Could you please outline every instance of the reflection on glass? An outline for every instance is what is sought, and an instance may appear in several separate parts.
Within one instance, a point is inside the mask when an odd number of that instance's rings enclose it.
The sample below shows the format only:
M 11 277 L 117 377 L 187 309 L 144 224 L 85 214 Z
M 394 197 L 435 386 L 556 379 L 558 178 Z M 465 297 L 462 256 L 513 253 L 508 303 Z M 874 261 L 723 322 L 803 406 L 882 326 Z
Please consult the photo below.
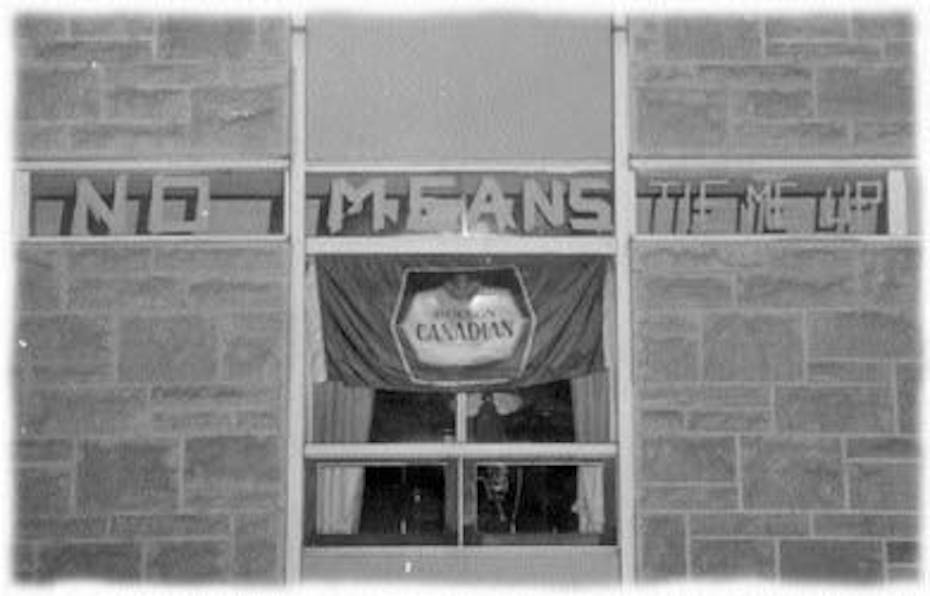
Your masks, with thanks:
M 510 391 L 488 391 L 467 394 L 468 436 L 470 441 L 479 442 L 570 442 L 575 440 L 575 425 L 571 385 L 566 380 Z
M 455 544 L 456 531 L 455 494 L 455 476 L 446 465 L 398 465 L 392 464 L 378 466 L 322 465 L 317 468 L 315 476 L 316 490 L 316 513 L 310 536 L 310 543 L 324 545 Z
M 374 408 L 369 436 L 370 442 L 423 442 L 442 441 L 451 432 L 454 436 L 455 416 L 455 394 L 441 393 L 417 393 L 384 391 L 380 390 L 375 393 Z
M 612 499 L 606 494 L 604 469 L 601 464 L 567 465 L 507 465 L 503 463 L 477 463 L 468 466 L 466 476 L 466 542 L 470 544 L 607 544 L 613 542 L 608 504 Z

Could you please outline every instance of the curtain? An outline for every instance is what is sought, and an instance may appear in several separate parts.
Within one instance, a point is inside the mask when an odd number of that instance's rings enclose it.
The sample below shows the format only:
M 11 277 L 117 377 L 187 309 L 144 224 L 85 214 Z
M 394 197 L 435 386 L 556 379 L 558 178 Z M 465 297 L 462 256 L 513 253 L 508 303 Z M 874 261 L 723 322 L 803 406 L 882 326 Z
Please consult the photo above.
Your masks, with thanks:
M 368 440 L 373 408 L 374 392 L 371 388 L 345 386 L 338 383 L 319 383 L 314 386 L 314 436 L 317 441 L 327 443 L 352 442 L 364 442 Z M 354 534 L 358 532 L 361 515 L 365 468 L 361 466 L 319 466 L 317 477 L 317 489 L 316 527 L 319 534 Z
M 328 378 L 352 385 L 414 391 L 433 391 L 437 382 L 449 391 L 473 391 L 479 379 L 494 379 L 487 384 L 505 387 L 529 386 L 589 373 L 603 368 L 602 325 L 603 321 L 602 286 L 607 263 L 605 258 L 590 255 L 576 256 L 548 255 L 544 258 L 522 255 L 492 256 L 450 255 L 326 256 L 315 257 Z M 437 279 L 453 270 L 467 271 L 469 276 L 480 277 L 480 270 L 509 268 L 518 271 L 536 321 L 535 329 L 522 339 L 528 343 L 525 366 L 513 374 L 485 375 L 486 369 L 505 365 L 498 361 L 479 366 L 436 366 L 430 371 L 437 379 L 415 379 L 402 359 L 402 333 L 395 334 L 392 321 L 409 298 L 401 295 L 402 281 L 413 272 L 437 272 Z
M 572 396 L 576 442 L 605 442 L 609 440 L 609 404 L 610 388 L 609 375 L 606 371 L 572 379 Z M 597 464 L 578 466 L 576 499 L 573 509 L 578 516 L 580 533 L 602 533 L 605 521 L 603 467 Z

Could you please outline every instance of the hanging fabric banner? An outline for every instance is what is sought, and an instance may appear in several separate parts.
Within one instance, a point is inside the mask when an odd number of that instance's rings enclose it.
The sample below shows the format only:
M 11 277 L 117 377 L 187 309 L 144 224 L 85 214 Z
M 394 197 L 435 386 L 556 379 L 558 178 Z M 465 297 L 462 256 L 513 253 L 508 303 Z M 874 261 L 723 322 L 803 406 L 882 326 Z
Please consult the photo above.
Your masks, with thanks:
M 603 286 L 607 260 L 597 256 L 501 256 L 497 257 L 396 255 L 388 256 L 318 256 L 316 262 L 328 378 L 351 385 L 430 392 L 438 386 L 450 391 L 473 390 L 477 387 L 513 387 L 539 384 L 602 370 Z

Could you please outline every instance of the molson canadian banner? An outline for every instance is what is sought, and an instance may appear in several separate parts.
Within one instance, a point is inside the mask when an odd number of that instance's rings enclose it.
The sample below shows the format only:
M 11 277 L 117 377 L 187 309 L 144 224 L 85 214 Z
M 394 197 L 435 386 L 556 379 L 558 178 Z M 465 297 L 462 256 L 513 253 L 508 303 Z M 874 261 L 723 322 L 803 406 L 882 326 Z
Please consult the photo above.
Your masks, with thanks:
M 392 327 L 404 365 L 413 381 L 440 384 L 458 383 L 499 382 L 516 377 L 524 368 L 535 325 L 535 317 L 518 270 L 513 266 L 496 268 L 409 269 L 405 271 Z
M 602 333 L 603 311 L 603 281 L 609 261 L 601 255 L 511 255 L 487 256 L 465 255 L 328 255 L 315 257 L 328 380 L 379 388 L 427 392 L 438 387 L 448 390 L 473 390 L 477 387 L 511 387 L 532 385 L 588 374 L 603 369 Z

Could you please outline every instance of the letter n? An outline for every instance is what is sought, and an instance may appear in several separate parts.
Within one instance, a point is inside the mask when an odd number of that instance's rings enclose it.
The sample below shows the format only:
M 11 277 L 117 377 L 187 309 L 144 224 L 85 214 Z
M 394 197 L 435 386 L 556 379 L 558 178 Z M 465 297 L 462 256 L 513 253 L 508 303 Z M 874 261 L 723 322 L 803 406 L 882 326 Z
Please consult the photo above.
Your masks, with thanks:
M 128 178 L 125 174 L 116 177 L 114 186 L 113 207 L 109 207 L 96 190 L 89 179 L 85 177 L 78 178 L 76 185 L 76 198 L 74 214 L 71 226 L 71 234 L 81 236 L 89 235 L 88 222 L 88 217 L 91 213 L 104 222 L 110 234 L 128 234 L 126 218 L 128 190 Z

